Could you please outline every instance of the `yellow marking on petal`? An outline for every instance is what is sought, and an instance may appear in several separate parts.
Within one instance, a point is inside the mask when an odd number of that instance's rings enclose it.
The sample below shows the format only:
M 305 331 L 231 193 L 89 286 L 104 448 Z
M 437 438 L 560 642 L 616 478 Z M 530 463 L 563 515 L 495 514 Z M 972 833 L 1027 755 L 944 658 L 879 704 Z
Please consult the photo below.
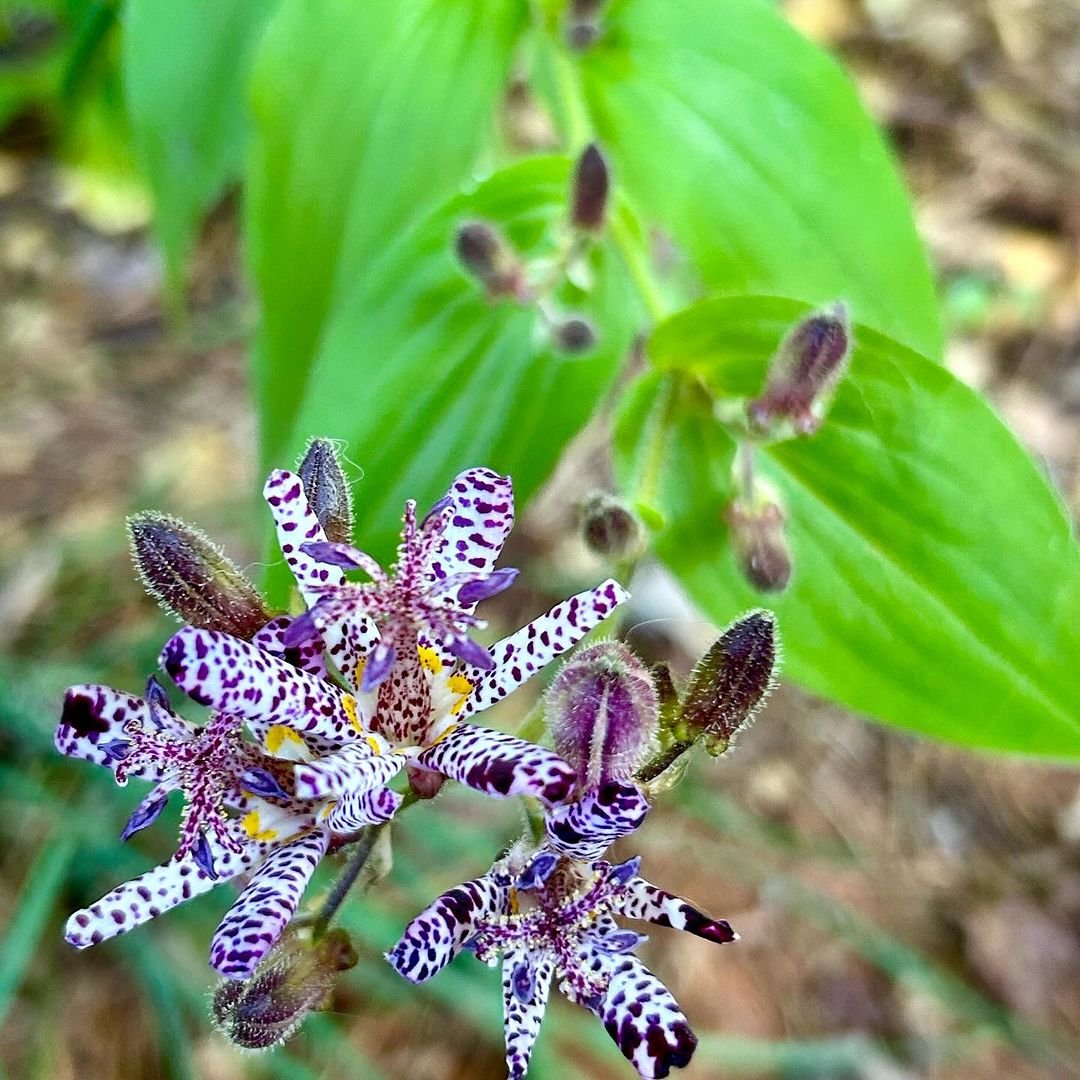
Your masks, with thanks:
M 451 724 L 430 743 L 427 748 L 433 747 L 437 745 L 447 738 L 451 734 L 461 725 L 458 724 Z
M 329 801 L 324 806 L 320 812 L 319 816 L 324 820 L 329 817 L 336 805 L 336 801 Z
M 252 840 L 268 842 L 274 840 L 278 835 L 278 831 L 274 829 L 261 829 L 259 811 L 252 809 L 242 820 L 242 825 L 246 833 Z
M 272 726 L 267 730 L 264 740 L 266 746 L 270 753 L 275 754 L 280 751 L 285 741 L 291 741 L 305 746 L 301 735 L 285 725 L 277 724 Z
M 363 732 L 362 726 L 358 718 L 357 711 L 357 703 L 355 697 L 345 694 L 342 701 L 344 711 L 351 725 L 359 732 Z
M 436 675 L 440 674 L 444 666 L 442 661 L 433 648 L 425 646 L 421 646 L 417 649 L 421 666 L 431 673 Z
M 356 662 L 355 675 L 355 685 L 359 687 L 362 682 L 363 674 L 366 664 L 366 658 L 361 658 Z
M 378 741 L 371 735 L 367 735 L 365 739 L 375 755 L 381 755 L 382 752 Z
M 474 687 L 472 682 L 464 676 L 459 674 L 454 674 L 448 680 L 448 687 L 453 693 L 466 696 L 471 693 Z
M 511 886 L 509 894 L 509 902 L 511 914 L 516 916 L 520 911 L 520 907 L 517 889 L 515 886 Z

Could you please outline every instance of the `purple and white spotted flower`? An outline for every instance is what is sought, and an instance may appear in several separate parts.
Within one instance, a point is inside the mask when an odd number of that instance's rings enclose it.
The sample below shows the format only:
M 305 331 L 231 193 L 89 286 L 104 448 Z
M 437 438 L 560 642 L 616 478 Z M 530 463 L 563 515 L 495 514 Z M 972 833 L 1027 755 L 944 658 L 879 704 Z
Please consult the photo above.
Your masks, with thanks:
M 644 939 L 639 933 L 619 927 L 616 915 L 682 929 L 718 944 L 738 939 L 726 920 L 713 920 L 682 899 L 657 888 L 638 875 L 639 858 L 615 866 L 605 861 L 581 862 L 544 849 L 523 860 L 513 853 L 485 875 L 446 892 L 414 919 L 386 958 L 401 975 L 413 983 L 425 982 L 440 971 L 464 948 L 493 966 L 501 955 L 507 1064 L 510 1078 L 524 1077 L 554 979 L 566 998 L 589 1009 L 601 1019 L 608 1033 L 642 1077 L 659 1078 L 690 1062 L 697 1040 L 672 994 L 632 953 Z
M 320 817 L 318 803 L 296 798 L 290 756 L 269 753 L 243 738 L 239 717 L 215 712 L 204 726 L 196 726 L 173 712 L 160 685 L 151 678 L 145 699 L 94 684 L 68 689 L 54 742 L 61 753 L 107 767 L 121 786 L 133 777 L 155 785 L 134 812 L 122 834 L 122 840 L 149 826 L 163 810 L 170 793 L 179 789 L 186 800 L 177 851 L 167 862 L 114 889 L 90 906 L 72 914 L 64 934 L 75 947 L 85 948 L 121 934 L 246 871 L 254 874 L 215 932 L 211 947 L 211 965 L 225 977 L 246 978 L 274 943 L 294 913 L 306 885 L 329 844 L 330 831 Z M 282 728 L 270 733 L 269 745 L 298 741 L 291 729 Z
M 297 767 L 298 789 L 311 798 L 341 798 L 355 763 L 357 743 L 376 743 L 388 761 L 452 778 L 493 796 L 533 795 L 550 807 L 569 796 L 574 771 L 551 750 L 469 722 L 469 718 L 502 699 L 601 623 L 627 596 L 613 580 L 568 599 L 485 651 L 468 639 L 467 630 L 484 625 L 474 614 L 477 603 L 510 585 L 514 573 L 494 567 L 513 521 L 513 494 L 509 479 L 479 467 L 462 472 L 424 520 L 417 522 L 414 503 L 407 504 L 401 545 L 393 572 L 387 574 L 368 556 L 346 545 L 327 543 L 298 476 L 281 470 L 272 474 L 264 491 L 277 525 L 281 547 L 310 610 L 284 628 L 266 628 L 281 638 L 272 646 L 257 640 L 253 645 L 279 653 L 317 644 L 341 679 L 352 686 L 357 718 L 352 730 L 295 709 L 288 723 L 321 752 L 318 762 Z M 167 669 L 184 689 L 222 711 L 274 700 L 282 674 L 259 663 L 255 649 L 231 641 L 227 657 L 220 638 L 205 655 L 196 655 L 197 639 L 182 632 L 172 643 Z M 372 580 L 364 585 L 345 580 L 345 568 L 362 568 Z M 317 665 L 319 658 L 309 652 L 309 665 Z

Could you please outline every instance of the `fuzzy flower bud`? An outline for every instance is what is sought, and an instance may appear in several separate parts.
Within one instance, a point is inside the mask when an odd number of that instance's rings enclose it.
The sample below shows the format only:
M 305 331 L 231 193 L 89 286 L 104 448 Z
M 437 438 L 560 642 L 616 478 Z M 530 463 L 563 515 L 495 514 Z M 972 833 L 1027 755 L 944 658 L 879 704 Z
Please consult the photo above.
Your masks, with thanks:
M 603 227 L 610 186 L 610 171 L 605 158 L 595 143 L 590 143 L 581 154 L 575 166 L 571 190 L 571 221 L 575 228 L 595 232 Z
M 585 352 L 591 349 L 595 346 L 597 339 L 596 331 L 590 322 L 580 317 L 572 317 L 558 324 L 553 329 L 553 341 L 557 349 L 568 354 L 577 354 Z
M 738 730 L 749 723 L 772 687 L 777 651 L 775 620 L 771 612 L 756 609 L 735 621 L 716 641 L 694 668 L 677 722 L 679 738 L 692 742 L 702 737 L 707 750 L 713 754 L 723 753 Z
M 601 31 L 600 18 L 604 0 L 571 0 L 567 5 L 565 29 L 566 41 L 570 48 L 576 51 L 583 51 L 591 47 L 599 38 Z
M 657 730 L 659 706 L 656 691 L 648 671 L 637 657 L 623 644 L 613 641 L 604 641 L 581 651 L 561 670 L 548 691 L 547 712 L 557 752 L 576 769 L 582 788 L 593 788 L 611 781 L 628 780 L 652 747 Z
M 493 226 L 484 222 L 477 221 L 464 224 L 458 229 L 455 239 L 455 250 L 462 267 L 484 286 L 490 297 L 522 296 L 525 288 L 523 268 L 507 242 Z
M 351 543 L 353 527 L 353 512 L 351 490 L 334 444 L 329 439 L 317 438 L 311 440 L 298 469 L 308 503 L 321 524 L 329 542 L 338 543 Z
M 335 927 L 315 941 L 303 938 L 296 932 L 287 932 L 248 980 L 225 980 L 218 984 L 212 996 L 211 1013 L 220 1030 L 236 1046 L 249 1050 L 265 1050 L 281 1044 L 296 1032 L 307 1016 L 328 1004 L 337 974 L 354 966 L 357 961 L 357 954 L 346 932 Z
M 128 519 L 132 555 L 144 586 L 166 611 L 192 626 L 220 631 L 247 640 L 271 619 L 257 590 L 240 571 L 202 531 L 166 514 L 146 510 Z
M 642 553 L 645 541 L 643 527 L 637 515 L 620 499 L 607 493 L 595 493 L 587 498 L 581 508 L 581 523 L 583 536 L 588 547 L 597 554 L 611 559 L 622 560 L 636 557 Z
M 759 591 L 767 593 L 781 593 L 789 583 L 792 571 L 792 560 L 785 532 L 785 517 L 779 505 L 772 501 L 764 501 L 759 505 L 749 506 L 741 502 L 734 503 L 727 511 L 727 518 L 731 531 L 732 543 L 736 558 L 744 576 Z
M 806 317 L 791 330 L 772 359 L 765 388 L 761 396 L 749 403 L 747 410 L 751 426 L 766 433 L 787 420 L 799 435 L 812 434 L 820 426 L 826 399 L 842 375 L 851 348 L 851 332 L 846 308 L 840 303 L 831 308 Z

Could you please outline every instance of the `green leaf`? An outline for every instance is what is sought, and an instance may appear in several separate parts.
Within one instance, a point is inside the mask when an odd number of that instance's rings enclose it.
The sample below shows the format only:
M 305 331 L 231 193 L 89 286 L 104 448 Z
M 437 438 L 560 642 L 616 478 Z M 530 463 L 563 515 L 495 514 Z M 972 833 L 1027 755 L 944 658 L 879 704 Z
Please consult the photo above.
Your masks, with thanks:
M 276 464 L 292 425 L 326 321 L 341 290 L 352 290 L 387 243 L 460 186 L 485 143 L 526 8 L 522 0 L 365 0 L 286 0 L 269 29 L 255 68 L 254 89 L 257 135 L 248 178 L 249 261 L 262 305 L 262 325 L 256 348 L 255 373 L 260 405 L 264 462 Z
M 580 356 L 556 353 L 541 315 L 534 305 L 491 301 L 458 265 L 453 249 L 455 231 L 462 222 L 481 218 L 496 224 L 525 259 L 555 258 L 563 235 L 570 164 L 564 158 L 527 160 L 495 175 L 470 194 L 455 197 L 388 250 L 383 258 L 353 277 L 353 289 L 342 298 L 313 368 L 310 388 L 288 448 L 295 455 L 313 433 L 346 439 L 349 459 L 364 471 L 356 492 L 361 546 L 384 558 L 394 551 L 404 500 L 415 497 L 422 507 L 440 497 L 457 471 L 480 463 L 512 475 L 520 506 L 549 475 L 568 440 L 582 428 L 605 392 L 643 317 L 620 260 L 606 244 L 598 244 L 587 256 L 591 290 L 566 284 L 555 296 L 557 311 L 583 315 L 597 328 L 598 345 Z
M 682 0 L 636 0 L 611 6 L 601 41 L 579 59 L 580 85 L 594 130 L 614 162 L 616 183 L 624 185 L 642 216 L 671 232 L 710 292 L 762 292 L 803 297 L 817 303 L 845 298 L 857 318 L 934 358 L 941 352 L 941 332 L 927 260 L 914 228 L 907 197 L 889 154 L 846 75 L 829 56 L 794 32 L 774 5 L 757 0 Z
M 865 326 L 856 326 L 853 362 L 820 432 L 812 438 L 772 444 L 758 453 L 760 470 L 782 494 L 795 570 L 790 589 L 768 603 L 776 610 L 785 647 L 783 673 L 814 691 L 898 726 L 962 744 L 1065 758 L 1080 756 L 1080 666 L 1080 558 L 1064 511 L 1048 483 L 987 404 L 946 370 Z M 724 512 L 732 497 L 731 461 L 735 446 L 714 419 L 712 398 L 750 396 L 762 386 L 768 356 L 808 305 L 758 296 L 704 301 L 660 326 L 649 349 L 656 370 L 639 383 L 623 405 L 616 440 L 620 474 L 637 499 L 659 508 L 666 523 L 656 537 L 657 551 L 702 609 L 720 625 L 762 599 L 742 579 L 729 548 Z
M 173 287 L 182 290 L 185 261 L 202 218 L 239 175 L 247 145 L 246 85 L 258 37 L 275 6 L 272 0 L 128 0 L 125 17 L 123 51 L 125 90 L 137 156 L 155 199 L 155 228 Z

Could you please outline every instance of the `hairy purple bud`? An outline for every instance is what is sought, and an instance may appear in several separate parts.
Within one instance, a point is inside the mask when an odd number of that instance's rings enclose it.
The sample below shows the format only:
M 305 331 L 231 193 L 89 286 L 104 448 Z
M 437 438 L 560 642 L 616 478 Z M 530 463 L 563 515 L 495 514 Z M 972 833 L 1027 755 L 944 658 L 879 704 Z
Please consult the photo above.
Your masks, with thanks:
M 615 496 L 605 493 L 596 493 L 587 498 L 581 508 L 581 526 L 584 539 L 588 547 L 597 554 L 613 560 L 633 559 L 642 554 L 645 546 L 645 535 L 640 519 L 624 502 Z
M 601 33 L 600 15 L 605 0 L 571 0 L 567 5 L 565 24 L 565 36 L 568 46 L 575 51 L 585 51 L 597 41 Z
M 790 423 L 797 434 L 810 435 L 820 426 L 827 397 L 841 377 L 851 348 L 851 332 L 846 308 L 840 303 L 831 309 L 815 313 L 802 320 L 791 330 L 772 359 L 764 392 L 747 406 L 748 419 L 754 428 L 768 433 L 784 422 Z
M 610 187 L 610 173 L 608 165 L 598 146 L 591 142 L 581 154 L 576 164 L 572 180 L 570 220 L 574 227 L 595 233 L 603 228 Z
M 593 788 L 613 780 L 628 780 L 651 747 L 657 731 L 658 715 L 657 695 L 648 671 L 638 658 L 623 644 L 613 641 L 604 641 L 583 650 L 562 668 L 548 691 L 546 709 L 557 752 L 576 769 L 582 787 Z
M 767 593 L 781 593 L 789 583 L 792 571 L 792 559 L 785 532 L 785 517 L 779 505 L 771 501 L 766 501 L 752 508 L 740 502 L 731 505 L 726 515 L 731 532 L 732 544 L 736 559 L 745 578 L 759 591 Z
M 135 564 L 146 589 L 166 611 L 192 626 L 221 631 L 248 641 L 271 617 L 257 591 L 236 566 L 203 532 L 169 515 L 148 511 L 128 518 L 131 548 Z
M 558 350 L 564 353 L 573 355 L 583 353 L 592 349 L 597 344 L 597 334 L 591 323 L 583 318 L 575 316 L 555 325 L 552 332 L 553 343 Z
M 695 666 L 681 708 L 678 723 L 681 737 L 692 742 L 703 737 L 707 751 L 714 754 L 723 753 L 738 730 L 748 724 L 767 696 L 772 686 L 777 654 L 775 618 L 771 612 L 757 609 L 739 618 L 723 633 Z
M 490 297 L 522 297 L 525 291 L 524 270 L 520 262 L 508 243 L 492 225 L 478 221 L 463 224 L 456 233 L 455 248 L 458 259 L 465 270 L 482 284 Z
M 298 470 L 309 506 L 318 519 L 328 540 L 332 542 L 347 543 L 352 540 L 353 512 L 351 489 L 336 448 L 329 439 L 317 438 L 310 442 Z
M 347 933 L 335 927 L 313 942 L 292 930 L 287 931 L 250 978 L 241 981 L 223 980 L 215 989 L 211 1004 L 211 1013 L 220 1030 L 235 1045 L 247 1050 L 267 1050 L 287 1040 L 311 1013 L 329 1006 L 337 974 L 356 965 L 358 955 Z

